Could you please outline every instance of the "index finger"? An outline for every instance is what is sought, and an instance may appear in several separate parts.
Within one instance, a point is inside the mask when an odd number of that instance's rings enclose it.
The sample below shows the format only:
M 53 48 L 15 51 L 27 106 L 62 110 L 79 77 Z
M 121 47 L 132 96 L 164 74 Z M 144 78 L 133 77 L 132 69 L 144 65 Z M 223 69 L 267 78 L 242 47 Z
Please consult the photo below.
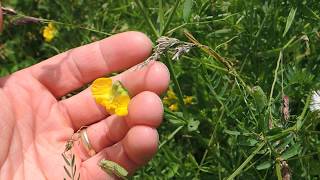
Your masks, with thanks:
M 60 97 L 73 90 L 80 88 L 85 84 L 97 78 L 114 72 L 123 70 L 143 61 L 150 53 L 152 48 L 152 44 L 149 38 L 141 32 L 125 32 L 110 37 L 100 41 L 96 42 L 77 48 L 65 52 L 33 66 L 29 69 L 34 77 L 40 81 L 51 93 L 57 97 Z

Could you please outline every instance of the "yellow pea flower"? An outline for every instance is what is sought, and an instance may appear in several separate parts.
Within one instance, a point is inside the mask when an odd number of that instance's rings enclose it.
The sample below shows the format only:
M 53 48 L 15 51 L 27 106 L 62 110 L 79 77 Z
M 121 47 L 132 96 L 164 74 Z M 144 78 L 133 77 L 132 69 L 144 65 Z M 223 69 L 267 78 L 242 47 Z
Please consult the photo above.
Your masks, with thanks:
M 171 104 L 170 100 L 166 95 L 163 99 L 163 104 L 166 105 L 170 105 Z
M 119 81 L 117 81 L 113 83 L 111 78 L 97 78 L 92 84 L 91 88 L 92 94 L 95 99 L 96 102 L 101 105 L 105 107 L 107 111 L 113 114 L 115 114 L 119 116 L 126 116 L 128 113 L 128 106 L 130 101 L 130 97 L 128 92 L 124 87 Z
M 178 105 L 179 104 L 175 103 L 171 105 L 170 104 L 169 109 L 172 111 L 177 111 L 178 109 Z
M 55 35 L 56 35 L 57 31 L 52 22 L 51 22 L 49 23 L 48 24 L 48 25 L 44 27 L 42 34 L 46 42 L 51 42 Z
M 177 97 L 174 91 L 170 88 L 167 92 L 167 95 L 168 99 L 174 100 L 178 98 Z
M 194 97 L 192 96 L 185 96 L 183 100 L 185 105 L 191 105 L 193 103 Z

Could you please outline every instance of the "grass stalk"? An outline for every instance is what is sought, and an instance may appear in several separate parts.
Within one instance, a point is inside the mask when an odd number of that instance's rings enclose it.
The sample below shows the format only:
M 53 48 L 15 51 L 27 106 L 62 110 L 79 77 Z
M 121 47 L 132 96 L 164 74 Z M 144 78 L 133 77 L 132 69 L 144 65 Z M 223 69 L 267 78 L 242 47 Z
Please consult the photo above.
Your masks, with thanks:
M 235 178 L 236 176 L 240 174 L 242 170 L 253 158 L 264 146 L 267 143 L 264 141 L 262 142 L 260 142 L 258 146 L 242 164 L 227 178 L 227 180 L 231 180 Z
M 156 29 L 150 18 L 149 13 L 148 15 L 147 9 L 142 3 L 140 0 L 135 0 L 135 1 L 142 13 L 145 19 L 153 33 L 156 37 L 159 37 L 159 33 Z
M 160 35 L 164 35 L 166 32 L 172 20 L 173 16 L 174 15 L 176 11 L 178 6 L 179 6 L 180 2 L 180 0 L 176 0 L 176 1 L 168 18 L 160 34 Z

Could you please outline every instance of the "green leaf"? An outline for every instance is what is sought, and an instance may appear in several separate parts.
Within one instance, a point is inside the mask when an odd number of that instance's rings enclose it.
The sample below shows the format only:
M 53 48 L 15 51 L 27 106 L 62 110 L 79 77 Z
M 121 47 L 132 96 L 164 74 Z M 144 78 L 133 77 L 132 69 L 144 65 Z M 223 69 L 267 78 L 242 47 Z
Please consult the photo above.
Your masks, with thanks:
M 75 163 L 75 156 L 76 155 L 72 154 L 71 166 L 73 167 Z
M 259 141 L 255 139 L 249 138 L 246 137 L 245 140 L 240 140 L 239 144 L 240 142 L 240 145 L 247 146 L 255 146 Z
M 65 156 L 64 152 L 63 154 L 62 152 L 62 156 L 67 165 L 70 166 L 70 163 Z
M 193 4 L 193 1 L 191 0 L 185 0 L 183 7 L 183 18 L 185 22 L 188 22 L 190 17 Z
M 241 134 L 239 131 L 235 131 L 227 130 L 227 129 L 223 131 L 226 133 L 232 135 L 236 135 L 237 136 Z
M 74 166 L 73 171 L 73 176 L 74 178 L 77 170 L 77 166 Z
M 188 131 L 196 131 L 197 130 L 200 123 L 200 121 L 195 120 L 191 119 L 188 123 Z
M 269 136 L 270 136 L 278 134 L 282 132 L 282 128 L 278 127 L 276 127 L 271 129 L 267 132 L 268 137 Z
M 262 163 L 258 165 L 257 165 L 256 169 L 258 170 L 262 170 L 270 168 L 272 165 L 272 161 L 266 161 Z
M 267 97 L 266 95 L 260 86 L 254 86 L 252 89 L 252 96 L 255 101 L 256 105 L 257 108 L 259 112 L 263 112 L 261 111 L 266 107 L 267 103 Z
M 298 154 L 300 150 L 300 145 L 296 144 L 294 145 L 289 148 L 280 156 L 282 158 L 280 159 L 286 160 Z
M 283 36 L 284 37 L 290 28 L 294 19 L 297 9 L 298 8 L 291 8 L 291 9 L 287 18 L 286 26 L 284 31 Z
M 128 171 L 120 165 L 118 163 L 111 161 L 103 159 L 102 159 L 99 164 L 99 165 L 103 171 L 104 170 L 107 174 L 108 173 L 112 172 L 113 173 L 117 176 L 121 178 L 123 178 L 127 176 L 128 175 Z
M 71 174 L 65 166 L 63 166 L 65 171 L 70 178 L 72 178 L 71 175 Z

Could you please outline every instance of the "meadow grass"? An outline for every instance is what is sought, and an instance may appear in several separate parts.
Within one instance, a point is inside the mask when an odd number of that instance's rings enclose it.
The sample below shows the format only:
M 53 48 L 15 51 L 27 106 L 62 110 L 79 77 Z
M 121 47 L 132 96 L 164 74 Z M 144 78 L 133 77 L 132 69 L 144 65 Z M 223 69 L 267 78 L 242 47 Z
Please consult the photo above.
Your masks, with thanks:
M 146 33 L 154 42 L 161 36 L 173 37 L 183 41 L 190 41 L 185 32 L 192 34 L 198 45 L 177 61 L 172 60 L 172 52 L 162 56 L 161 61 L 167 65 L 171 74 L 170 94 L 165 95 L 165 116 L 163 124 L 159 129 L 160 139 L 160 146 L 157 154 L 153 160 L 135 174 L 131 179 L 285 179 L 287 165 L 293 179 L 320 179 L 320 126 L 318 112 L 309 112 L 312 91 L 319 89 L 320 43 L 320 3 L 316 0 L 291 0 L 287 1 L 277 0 L 175 0 L 157 0 L 111 0 L 107 1 L 99 0 L 93 1 L 83 0 L 71 1 L 59 0 L 55 1 L 43 0 L 8 0 L 1 3 L 7 6 L 11 6 L 19 13 L 43 19 L 43 23 L 34 24 L 14 25 L 15 18 L 7 19 L 5 29 L 1 36 L 0 61 L 0 74 L 5 75 L 31 65 L 68 49 L 92 42 L 123 31 L 136 30 Z M 51 21 L 56 25 L 58 33 L 50 44 L 44 41 L 41 32 L 46 23 Z M 283 103 L 286 95 L 289 99 L 289 107 Z M 184 100 L 188 97 L 192 100 L 188 103 Z

